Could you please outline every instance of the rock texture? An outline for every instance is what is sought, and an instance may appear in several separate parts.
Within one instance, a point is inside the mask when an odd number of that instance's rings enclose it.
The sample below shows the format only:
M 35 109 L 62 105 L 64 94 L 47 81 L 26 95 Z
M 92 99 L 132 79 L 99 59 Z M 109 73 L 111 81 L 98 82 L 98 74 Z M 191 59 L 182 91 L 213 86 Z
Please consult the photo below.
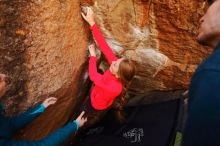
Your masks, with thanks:
M 87 5 L 92 5 L 94 10 L 97 15 L 97 22 L 111 47 L 119 56 L 126 56 L 136 61 L 138 72 L 130 88 L 130 92 L 134 95 L 144 94 L 154 98 L 150 93 L 154 94 L 158 89 L 161 93 L 168 91 L 187 89 L 189 84 L 190 79 L 197 66 L 212 50 L 201 46 L 195 41 L 199 18 L 204 12 L 207 6 L 206 2 L 202 0 L 183 0 L 179 1 L 173 0 L 76 0 L 49 0 L 45 1 L 39 0 L 0 0 L 0 72 L 8 74 L 11 78 L 11 82 L 8 87 L 8 92 L 4 99 L 6 110 L 9 115 L 16 114 L 23 111 L 45 99 L 46 96 L 55 96 L 59 99 L 57 104 L 50 108 L 19 134 L 18 138 L 27 139 L 37 139 L 47 135 L 52 131 L 60 127 L 71 117 L 77 106 L 81 102 L 77 95 L 82 86 L 79 84 L 83 79 L 81 75 L 86 62 L 86 46 L 88 41 L 89 31 L 87 24 L 82 19 L 80 15 L 80 4 Z
M 88 29 L 84 24 L 80 14 L 80 1 L 77 0 L 73 2 L 72 0 L 60 1 L 61 0 L 46 1 L 36 0 L 32 1 L 24 0 L 17 0 L 7 1 L 0 1 L 1 14 L 0 12 L 1 50 L 0 56 L 1 58 L 0 71 L 9 75 L 12 79 L 5 101 L 6 110 L 10 115 L 21 112 L 45 99 L 46 96 L 55 96 L 59 99 L 57 104 L 47 110 L 43 115 L 38 118 L 29 126 L 24 131 L 22 138 L 35 139 L 46 135 L 55 129 L 63 125 L 69 118 L 79 100 L 76 97 L 79 86 L 80 77 L 86 58 L 87 33 Z
M 132 84 L 131 89 L 134 93 L 146 93 L 157 90 L 164 91 L 182 89 L 187 89 L 189 84 L 190 79 L 198 64 L 209 54 L 210 50 L 199 45 L 196 41 L 197 28 L 200 17 L 206 8 L 206 3 L 202 0 L 198 1 L 194 0 L 185 0 L 181 1 L 169 0 L 123 0 L 96 0 L 94 4 L 94 10 L 96 11 L 98 24 L 99 24 L 109 43 L 114 51 L 121 56 L 126 56 L 131 58 L 137 62 L 138 73 Z

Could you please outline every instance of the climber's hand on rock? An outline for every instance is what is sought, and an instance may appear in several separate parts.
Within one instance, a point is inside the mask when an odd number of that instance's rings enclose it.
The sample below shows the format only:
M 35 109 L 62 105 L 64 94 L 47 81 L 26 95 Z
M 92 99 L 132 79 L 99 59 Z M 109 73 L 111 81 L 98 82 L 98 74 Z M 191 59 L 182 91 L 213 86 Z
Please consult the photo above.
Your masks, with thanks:
M 90 56 L 92 56 L 96 57 L 96 49 L 94 44 L 90 44 L 88 47 L 90 54 Z
M 90 26 L 93 26 L 95 23 L 94 13 L 92 9 L 93 8 L 87 7 L 87 11 L 85 15 L 83 12 L 81 12 L 82 16 L 84 19 L 84 20 L 88 22 Z
M 54 97 L 50 97 L 48 98 L 45 100 L 44 100 L 43 104 L 45 108 L 49 107 L 51 105 L 55 104 L 57 100 L 58 99 Z
M 81 112 L 81 114 L 77 117 L 76 122 L 77 122 L 79 127 L 82 127 L 85 123 L 86 121 L 87 123 L 87 118 L 85 118 L 83 117 L 85 113 L 85 111 Z

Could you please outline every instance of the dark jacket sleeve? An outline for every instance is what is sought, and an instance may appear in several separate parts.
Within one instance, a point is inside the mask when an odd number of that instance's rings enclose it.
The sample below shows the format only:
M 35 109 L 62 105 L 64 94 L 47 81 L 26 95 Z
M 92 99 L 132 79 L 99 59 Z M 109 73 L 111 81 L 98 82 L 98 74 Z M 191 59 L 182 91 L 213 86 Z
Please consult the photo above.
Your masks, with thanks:
M 64 126 L 64 127 L 57 130 L 52 133 L 48 136 L 40 140 L 34 141 L 24 141 L 8 140 L 0 141 L 0 145 L 9 146 L 59 146 L 63 142 L 72 134 L 77 131 L 78 127 L 78 125 L 76 121 L 73 121 Z
M 183 138 L 183 142 L 182 146 L 214 146 L 220 145 L 219 135 L 220 131 L 220 80 L 219 75 L 220 77 L 220 72 L 217 70 L 206 70 L 204 69 L 199 72 L 194 76 L 192 81 L 191 84 L 189 95 L 189 105 L 188 120 L 187 120 Z

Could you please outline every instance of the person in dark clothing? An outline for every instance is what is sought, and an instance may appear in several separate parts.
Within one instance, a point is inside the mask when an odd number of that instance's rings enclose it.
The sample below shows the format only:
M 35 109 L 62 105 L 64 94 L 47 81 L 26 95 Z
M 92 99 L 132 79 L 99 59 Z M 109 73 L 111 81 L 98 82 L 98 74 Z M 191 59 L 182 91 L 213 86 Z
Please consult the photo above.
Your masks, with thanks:
M 191 84 L 189 90 L 189 106 L 188 117 L 183 135 L 182 146 L 220 146 L 219 134 L 220 132 L 220 0 L 216 0 L 209 8 L 204 16 L 201 18 L 200 23 L 199 33 L 197 39 L 201 43 L 209 46 L 215 48 L 213 52 L 197 69 L 191 80 Z
M 3 114 L 4 110 L 3 105 L 0 104 L 0 146 L 57 146 L 61 144 L 63 142 L 72 134 L 77 131 L 79 127 L 82 127 L 87 120 L 87 118 L 83 118 L 84 112 L 81 113 L 77 119 L 71 122 L 70 122 L 62 128 L 59 129 L 55 131 L 48 136 L 42 139 L 34 141 L 16 140 L 12 140 L 11 138 L 13 133 L 20 128 L 24 127 L 25 125 L 29 123 L 38 116 L 45 111 L 45 109 L 51 105 L 56 103 L 57 99 L 54 97 L 49 97 L 41 104 L 33 108 L 32 108 L 25 112 L 17 116 L 13 117 L 5 117 Z M 4 74 L 0 74 L 0 99 L 5 94 L 6 88 L 6 84 L 5 80 L 6 76 Z

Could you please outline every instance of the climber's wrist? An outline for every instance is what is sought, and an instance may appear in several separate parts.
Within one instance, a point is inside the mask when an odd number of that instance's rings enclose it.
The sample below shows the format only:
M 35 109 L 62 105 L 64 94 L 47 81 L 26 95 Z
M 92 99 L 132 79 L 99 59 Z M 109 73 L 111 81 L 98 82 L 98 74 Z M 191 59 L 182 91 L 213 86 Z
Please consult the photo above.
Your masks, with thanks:
M 95 20 L 91 20 L 93 21 L 88 22 L 90 26 L 93 26 L 95 24 Z

